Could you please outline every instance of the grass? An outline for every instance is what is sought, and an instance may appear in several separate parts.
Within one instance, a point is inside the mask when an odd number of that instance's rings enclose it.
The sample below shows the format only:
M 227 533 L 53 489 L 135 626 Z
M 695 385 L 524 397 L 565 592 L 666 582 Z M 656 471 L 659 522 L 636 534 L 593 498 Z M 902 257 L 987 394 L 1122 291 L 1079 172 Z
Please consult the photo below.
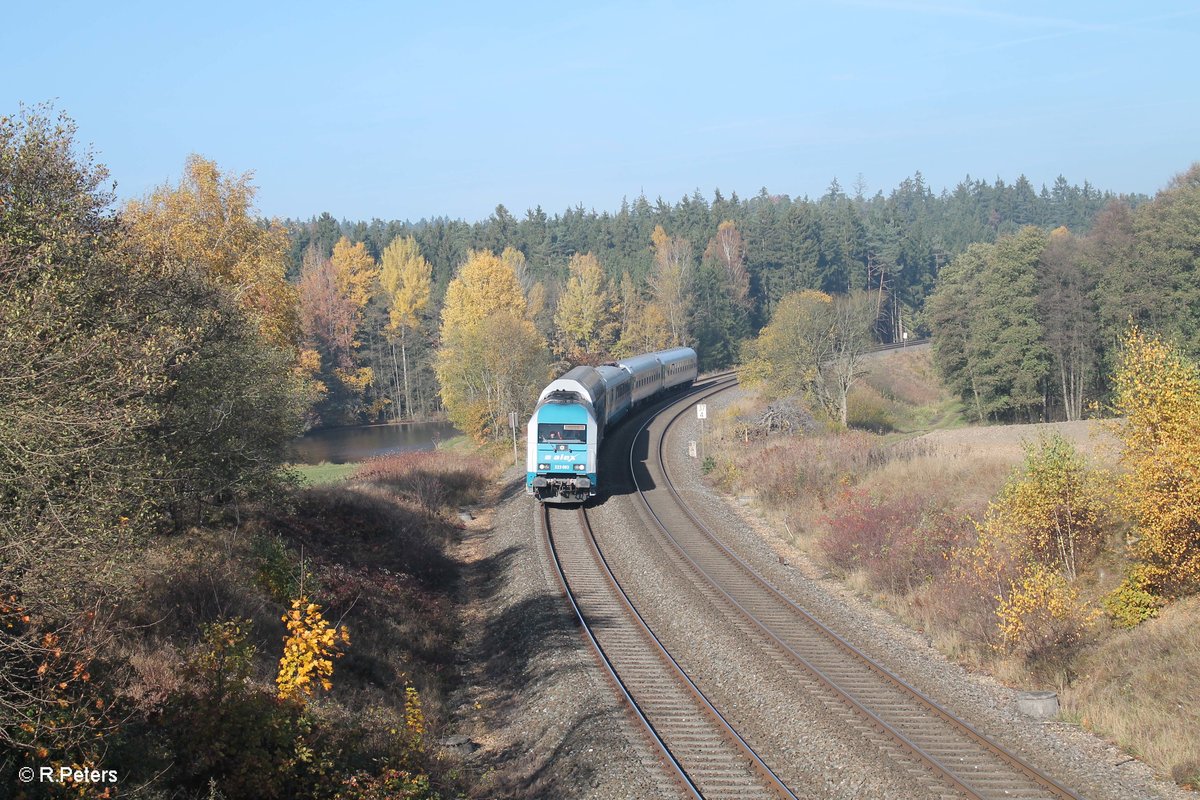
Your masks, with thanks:
M 335 483 L 345 480 L 354 474 L 362 466 L 358 463 L 352 463 L 335 464 L 327 462 L 322 462 L 314 465 L 304 464 L 291 465 L 290 469 L 299 475 L 303 486 L 315 486 Z
M 1113 635 L 1080 660 L 1080 679 L 1063 693 L 1064 709 L 1081 724 L 1167 771 L 1177 783 L 1200 787 L 1200 708 L 1193 697 L 1200 682 L 1200 640 L 1195 633 L 1200 627 L 1200 598 L 1192 598 L 1167 607 L 1159 617 L 1132 630 Z

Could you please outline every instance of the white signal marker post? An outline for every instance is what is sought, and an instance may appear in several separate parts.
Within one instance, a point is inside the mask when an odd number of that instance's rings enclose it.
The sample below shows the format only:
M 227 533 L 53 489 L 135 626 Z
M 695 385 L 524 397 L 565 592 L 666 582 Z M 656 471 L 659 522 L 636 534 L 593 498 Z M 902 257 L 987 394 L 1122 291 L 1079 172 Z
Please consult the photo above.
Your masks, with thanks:
M 697 412 L 697 416 L 700 421 L 701 427 L 700 448 L 702 453 L 705 435 L 705 421 L 707 417 L 707 403 L 698 403 L 696 407 Z

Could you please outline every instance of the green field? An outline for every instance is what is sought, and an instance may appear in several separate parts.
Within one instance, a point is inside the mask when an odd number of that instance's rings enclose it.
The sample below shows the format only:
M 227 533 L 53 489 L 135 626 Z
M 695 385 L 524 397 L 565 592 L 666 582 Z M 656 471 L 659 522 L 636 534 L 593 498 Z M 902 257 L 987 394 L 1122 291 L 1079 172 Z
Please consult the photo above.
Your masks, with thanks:
M 303 464 L 293 465 L 289 468 L 299 475 L 304 485 L 309 486 L 339 482 L 346 479 L 356 472 L 361 465 L 357 462 L 338 464 L 324 462 L 314 465 Z

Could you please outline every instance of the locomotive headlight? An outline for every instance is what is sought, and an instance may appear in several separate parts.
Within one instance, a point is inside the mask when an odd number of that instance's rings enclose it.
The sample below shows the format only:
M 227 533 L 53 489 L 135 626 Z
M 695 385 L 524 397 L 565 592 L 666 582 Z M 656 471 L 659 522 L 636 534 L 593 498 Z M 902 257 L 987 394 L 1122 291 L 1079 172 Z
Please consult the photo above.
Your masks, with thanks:
M 537 465 L 537 469 L 541 471 L 545 471 L 549 470 L 549 464 L 546 464 L 540 463 Z
M 576 471 L 586 471 L 586 463 L 578 463 L 573 466 Z

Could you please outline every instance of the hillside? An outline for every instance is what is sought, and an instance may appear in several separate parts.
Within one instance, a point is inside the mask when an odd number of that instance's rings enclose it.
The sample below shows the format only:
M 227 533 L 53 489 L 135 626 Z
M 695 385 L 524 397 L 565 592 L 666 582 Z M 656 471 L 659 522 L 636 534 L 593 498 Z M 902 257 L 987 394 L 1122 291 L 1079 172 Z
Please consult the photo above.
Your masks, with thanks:
M 783 558 L 812 565 L 815 575 L 830 574 L 924 635 L 944 654 L 1017 687 L 1058 689 L 1063 703 L 1061 717 L 1106 737 L 1184 786 L 1200 782 L 1200 718 L 1189 698 L 1200 677 L 1200 653 L 1185 632 L 1200 622 L 1200 607 L 1193 601 L 1170 604 L 1155 618 L 1129 630 L 1109 616 L 1107 601 L 1131 567 L 1126 540 L 1131 527 L 1106 494 L 1097 553 L 1086 560 L 1073 584 L 1079 602 L 1065 619 L 1023 618 L 1028 630 L 1043 630 L 1035 640 L 1008 638 L 996 588 L 1003 571 L 978 584 L 972 572 L 1003 491 L 1024 479 L 1031 458 L 1064 440 L 1102 490 L 1111 489 L 1120 451 L 1111 420 L 1015 425 L 965 426 L 958 403 L 937 381 L 928 348 L 883 353 L 870 360 L 870 372 L 852 394 L 852 425 L 874 430 L 834 431 L 814 421 L 790 430 L 766 430 L 758 423 L 784 402 L 744 391 L 717 417 L 709 476 L 728 494 L 743 498 L 768 523 L 762 528 Z

